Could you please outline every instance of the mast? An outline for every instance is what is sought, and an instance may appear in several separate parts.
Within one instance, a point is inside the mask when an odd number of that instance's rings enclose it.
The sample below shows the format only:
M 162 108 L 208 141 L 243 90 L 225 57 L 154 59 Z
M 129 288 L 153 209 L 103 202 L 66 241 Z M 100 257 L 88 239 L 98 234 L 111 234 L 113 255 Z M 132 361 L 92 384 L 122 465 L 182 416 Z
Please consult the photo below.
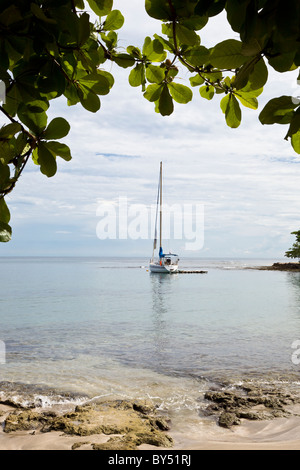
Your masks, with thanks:
M 160 162 L 160 256 L 162 253 L 162 162 Z
M 155 224 L 155 229 L 153 247 L 153 251 L 151 261 L 152 263 L 154 258 L 154 253 L 157 246 L 157 224 L 159 205 L 160 197 L 160 193 L 161 179 L 159 174 L 158 188 L 157 193 L 156 211 Z

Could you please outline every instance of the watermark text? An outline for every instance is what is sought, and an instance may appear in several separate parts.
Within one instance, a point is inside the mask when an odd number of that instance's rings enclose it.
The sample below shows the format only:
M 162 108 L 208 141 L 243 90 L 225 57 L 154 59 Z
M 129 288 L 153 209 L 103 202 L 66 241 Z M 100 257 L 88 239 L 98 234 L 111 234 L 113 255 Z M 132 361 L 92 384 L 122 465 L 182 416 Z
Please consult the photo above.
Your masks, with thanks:
M 156 211 L 156 205 L 149 206 L 141 204 L 129 204 L 127 197 L 119 197 L 118 200 L 99 203 L 96 211 L 96 216 L 100 218 L 96 228 L 97 237 L 102 240 L 107 239 L 129 239 L 133 240 L 142 239 L 153 239 L 159 216 Z M 199 203 L 186 203 L 184 204 L 162 205 L 163 221 L 163 228 L 162 235 L 164 240 L 181 240 L 185 242 L 184 249 L 193 251 L 202 249 L 204 242 L 204 205 Z

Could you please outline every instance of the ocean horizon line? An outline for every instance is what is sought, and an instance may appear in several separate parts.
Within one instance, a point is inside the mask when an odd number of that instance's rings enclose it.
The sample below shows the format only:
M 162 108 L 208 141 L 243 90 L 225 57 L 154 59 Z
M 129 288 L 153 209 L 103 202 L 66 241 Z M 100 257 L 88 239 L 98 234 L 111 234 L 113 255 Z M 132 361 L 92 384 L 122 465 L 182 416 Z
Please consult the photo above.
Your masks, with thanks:
M 134 259 L 149 258 L 149 256 L 124 254 L 125 255 L 61 255 L 0 255 L 0 259 L 3 258 L 75 258 L 82 259 L 86 258 L 97 259 L 125 259 L 129 258 Z M 260 256 L 214 256 L 210 257 L 192 256 L 181 256 L 180 259 L 191 260 L 253 260 L 286 260 L 286 257 L 274 256 L 270 256 L 266 257 Z

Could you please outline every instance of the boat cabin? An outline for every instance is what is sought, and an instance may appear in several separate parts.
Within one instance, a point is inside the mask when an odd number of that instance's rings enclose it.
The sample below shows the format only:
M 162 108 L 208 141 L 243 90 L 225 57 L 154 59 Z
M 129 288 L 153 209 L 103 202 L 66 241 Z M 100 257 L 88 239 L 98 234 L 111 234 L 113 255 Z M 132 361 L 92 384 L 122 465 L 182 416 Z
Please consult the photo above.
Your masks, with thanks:
M 165 266 L 172 265 L 177 265 L 179 260 L 178 255 L 169 253 L 170 254 L 163 254 L 164 264 Z

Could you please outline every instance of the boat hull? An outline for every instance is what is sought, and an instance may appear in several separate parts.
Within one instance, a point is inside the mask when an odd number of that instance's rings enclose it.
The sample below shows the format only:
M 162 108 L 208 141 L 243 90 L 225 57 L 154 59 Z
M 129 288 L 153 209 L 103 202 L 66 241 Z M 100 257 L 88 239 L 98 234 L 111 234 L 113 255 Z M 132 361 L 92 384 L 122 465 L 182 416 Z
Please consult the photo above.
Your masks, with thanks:
M 154 273 L 162 273 L 169 274 L 174 273 L 178 271 L 178 266 L 176 265 L 170 265 L 166 267 L 163 265 L 158 264 L 154 263 L 151 263 L 149 267 L 150 267 L 150 271 Z

